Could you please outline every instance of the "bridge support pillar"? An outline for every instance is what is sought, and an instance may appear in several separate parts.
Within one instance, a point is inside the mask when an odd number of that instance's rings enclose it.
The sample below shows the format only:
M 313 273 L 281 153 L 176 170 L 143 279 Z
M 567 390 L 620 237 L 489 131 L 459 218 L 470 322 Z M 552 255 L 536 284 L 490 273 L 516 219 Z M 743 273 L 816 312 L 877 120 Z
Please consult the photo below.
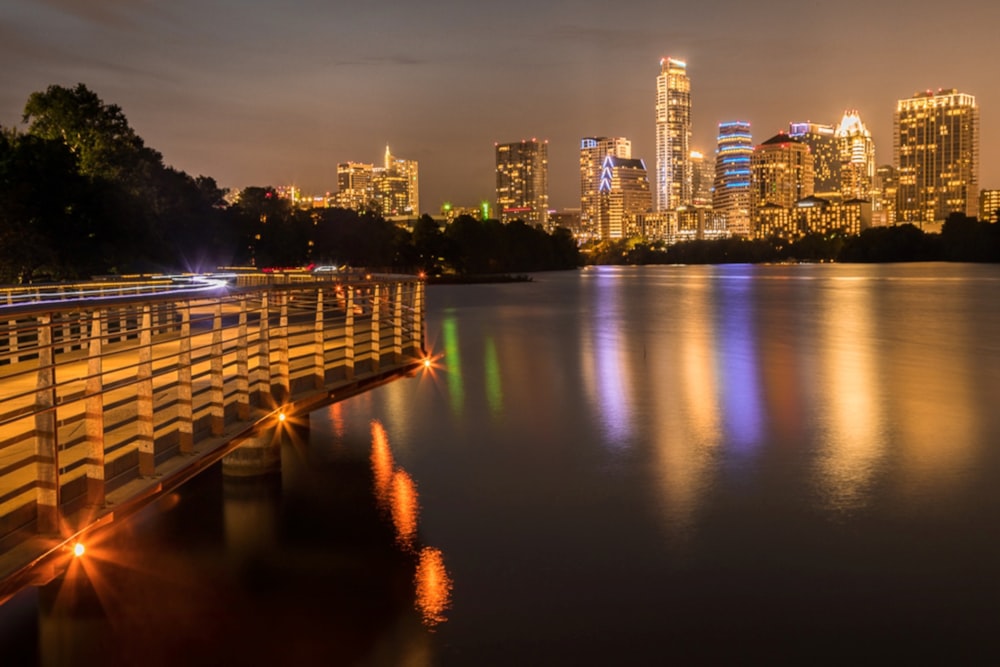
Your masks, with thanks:
M 231 477 L 255 477 L 279 472 L 281 468 L 281 442 L 283 425 L 277 424 L 277 426 L 261 429 L 242 440 L 238 447 L 224 457 L 222 464 L 223 475 Z

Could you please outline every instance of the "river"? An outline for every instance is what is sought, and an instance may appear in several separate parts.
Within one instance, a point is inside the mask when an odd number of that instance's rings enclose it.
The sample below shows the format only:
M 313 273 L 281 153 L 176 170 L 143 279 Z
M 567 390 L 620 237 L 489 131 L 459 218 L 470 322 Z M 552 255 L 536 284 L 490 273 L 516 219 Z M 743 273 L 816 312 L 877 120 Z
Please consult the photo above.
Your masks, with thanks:
M 599 267 L 534 276 L 533 283 L 428 287 L 428 341 L 434 367 L 316 412 L 285 439 L 282 478 L 254 484 L 236 483 L 211 470 L 114 531 L 95 550 L 86 576 L 27 592 L 0 609 L 0 647 L 27 663 L 78 664 L 100 657 L 107 663 L 170 664 L 201 655 L 202 663 L 391 665 L 830 664 L 980 664 L 1000 659 L 1000 266 L 930 264 L 659 267 Z

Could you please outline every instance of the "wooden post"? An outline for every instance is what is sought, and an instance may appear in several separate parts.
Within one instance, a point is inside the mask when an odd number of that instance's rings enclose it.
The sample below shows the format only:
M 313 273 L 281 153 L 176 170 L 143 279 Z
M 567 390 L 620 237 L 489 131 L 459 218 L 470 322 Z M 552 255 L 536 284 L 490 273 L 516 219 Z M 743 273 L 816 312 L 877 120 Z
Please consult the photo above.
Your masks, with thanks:
M 402 359 L 402 321 L 403 317 L 402 298 L 403 283 L 397 282 L 393 288 L 394 295 L 393 300 L 392 327 L 392 346 L 391 350 L 392 358 L 392 363 L 397 364 L 401 363 Z
M 236 398 L 238 417 L 242 422 L 250 420 L 249 375 L 248 329 L 248 300 L 244 295 L 239 302 L 239 314 L 236 353 L 237 357 L 236 392 Z
M 211 432 L 213 436 L 223 435 L 225 430 L 225 420 L 223 358 L 222 302 L 216 302 L 214 310 L 211 336 L 210 367 L 210 406 Z
M 290 388 L 289 348 L 288 331 L 288 312 L 289 292 L 283 292 L 280 298 L 279 323 L 277 334 L 278 368 L 278 381 L 280 392 L 279 402 L 283 403 L 289 400 L 291 395 Z
M 177 373 L 178 393 L 177 401 L 178 412 L 179 451 L 183 454 L 189 454 L 194 452 L 193 413 L 192 350 L 190 303 L 186 302 L 177 307 L 180 315 L 179 344 Z
M 258 393 L 267 397 L 267 403 L 266 407 L 270 408 L 273 404 L 271 381 L 270 361 L 269 292 L 265 289 L 261 294 L 261 301 L 258 336 L 258 358 L 259 378 Z
M 55 372 L 52 343 L 52 315 L 46 314 L 38 317 L 38 366 L 35 405 L 35 428 L 37 471 L 37 528 L 40 533 L 58 533 L 60 528 L 60 493 L 58 451 L 58 443 Z
M 414 346 L 419 353 L 425 353 L 425 294 L 426 284 L 422 281 L 418 281 L 415 287 L 413 323 L 414 339 Z
M 355 351 L 354 328 L 354 289 L 348 285 L 345 288 L 345 313 L 344 336 L 344 356 L 345 378 L 349 380 L 354 379 L 354 363 Z
M 137 438 L 139 461 L 139 474 L 144 477 L 151 477 L 155 475 L 155 453 L 153 411 L 152 348 L 152 327 L 150 306 L 146 303 L 143 307 L 139 329 L 139 344 L 138 348 L 139 362 L 137 373 Z
M 371 310 L 371 325 L 370 329 L 371 333 L 371 372 L 377 372 L 380 367 L 381 342 L 380 327 L 381 289 L 381 285 L 377 283 L 372 285 Z
M 321 390 L 325 385 L 326 376 L 325 361 L 324 308 L 323 287 L 318 287 L 316 291 L 316 306 L 313 347 L 314 387 Z
M 103 395 L 102 352 L 103 346 L 101 312 L 97 309 L 92 313 L 89 340 L 88 367 L 85 391 L 85 428 L 87 447 L 86 486 L 87 506 L 100 507 L 105 504 L 105 449 Z

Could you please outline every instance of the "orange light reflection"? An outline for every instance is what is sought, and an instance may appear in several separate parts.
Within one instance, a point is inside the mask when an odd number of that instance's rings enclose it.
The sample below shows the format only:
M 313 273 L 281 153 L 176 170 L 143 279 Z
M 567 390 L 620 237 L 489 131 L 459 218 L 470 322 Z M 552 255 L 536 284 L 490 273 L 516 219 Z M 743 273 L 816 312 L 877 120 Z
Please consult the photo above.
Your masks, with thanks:
M 419 504 L 417 490 L 411 477 L 403 469 L 396 469 L 392 479 L 392 494 L 391 511 L 393 520 L 397 533 L 397 539 L 401 547 L 408 551 L 412 551 L 417 531 Z
M 444 612 L 450 607 L 451 599 L 452 582 L 445 567 L 441 550 L 431 547 L 426 547 L 421 550 L 418 564 L 415 575 L 416 595 L 416 607 L 421 614 L 425 625 L 431 628 L 447 620 Z

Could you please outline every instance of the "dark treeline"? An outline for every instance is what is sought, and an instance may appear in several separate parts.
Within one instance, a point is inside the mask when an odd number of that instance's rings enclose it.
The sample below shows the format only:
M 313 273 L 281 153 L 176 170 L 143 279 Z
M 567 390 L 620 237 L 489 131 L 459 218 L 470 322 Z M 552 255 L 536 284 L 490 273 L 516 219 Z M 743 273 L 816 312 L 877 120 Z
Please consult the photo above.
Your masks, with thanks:
M 563 230 L 550 234 L 522 223 L 506 224 L 463 217 L 443 228 L 425 215 L 409 230 L 375 215 L 340 209 L 300 210 L 270 187 L 248 187 L 231 206 L 223 199 L 226 194 L 210 176 L 194 177 L 165 165 L 161 154 L 145 145 L 117 105 L 108 105 L 81 83 L 73 88 L 54 86 L 30 96 L 23 111 L 24 131 L 0 127 L 0 283 L 82 279 L 95 275 L 212 270 L 221 266 L 298 266 L 311 263 L 360 266 L 394 271 L 462 274 L 519 272 L 578 267 L 580 258 L 570 233 Z
M 982 222 L 955 212 L 945 222 L 940 233 L 926 233 L 911 224 L 866 229 L 859 236 L 810 234 L 793 243 L 777 239 L 756 239 L 730 238 L 682 242 L 665 248 L 661 245 L 624 241 L 598 243 L 585 250 L 586 262 L 594 264 L 699 264 L 832 261 L 851 262 L 959 261 L 966 262 L 1000 262 L 1000 224 Z

